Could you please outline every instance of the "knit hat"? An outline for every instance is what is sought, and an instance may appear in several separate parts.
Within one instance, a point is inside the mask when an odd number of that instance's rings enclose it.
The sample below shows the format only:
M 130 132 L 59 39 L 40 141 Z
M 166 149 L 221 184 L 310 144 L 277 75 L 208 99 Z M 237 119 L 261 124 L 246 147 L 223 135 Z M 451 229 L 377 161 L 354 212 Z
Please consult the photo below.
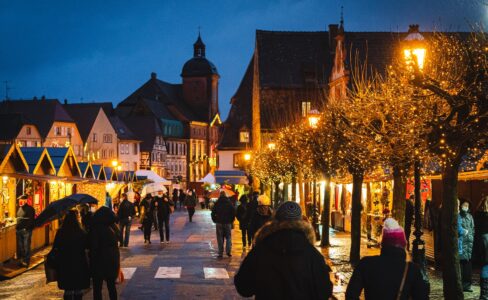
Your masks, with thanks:
M 382 237 L 382 243 L 381 241 L 382 246 L 390 246 L 402 248 L 404 249 L 406 247 L 407 243 L 405 235 L 404 230 L 395 219 L 391 218 L 387 218 L 384 222 Z
M 280 221 L 286 221 L 284 220 L 293 221 L 301 220 L 302 218 L 302 212 L 300 206 L 295 202 L 291 201 L 287 201 L 280 205 L 276 211 L 275 218 Z
M 260 195 L 257 199 L 259 205 L 267 205 L 267 206 L 271 205 L 271 201 L 269 197 L 263 194 L 264 195 Z

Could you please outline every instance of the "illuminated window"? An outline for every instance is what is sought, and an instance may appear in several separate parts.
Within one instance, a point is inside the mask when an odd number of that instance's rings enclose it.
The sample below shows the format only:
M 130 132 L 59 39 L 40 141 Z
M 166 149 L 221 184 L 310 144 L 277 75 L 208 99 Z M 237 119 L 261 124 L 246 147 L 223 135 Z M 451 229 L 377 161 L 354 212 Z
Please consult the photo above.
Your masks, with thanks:
M 311 102 L 302 102 L 302 116 L 305 117 L 306 117 L 311 109 Z
M 241 131 L 240 134 L 240 142 L 243 143 L 249 143 L 250 139 L 250 135 L 249 131 Z

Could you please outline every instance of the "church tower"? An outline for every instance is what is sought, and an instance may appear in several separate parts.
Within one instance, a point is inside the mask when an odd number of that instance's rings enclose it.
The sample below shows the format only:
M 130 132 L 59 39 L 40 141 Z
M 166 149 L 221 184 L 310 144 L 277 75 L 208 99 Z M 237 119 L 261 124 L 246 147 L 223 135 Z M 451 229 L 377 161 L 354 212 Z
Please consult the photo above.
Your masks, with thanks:
M 198 37 L 193 46 L 194 50 L 193 57 L 184 64 L 181 75 L 183 82 L 183 97 L 185 101 L 189 106 L 194 108 L 194 111 L 198 112 L 200 118 L 205 121 L 210 122 L 219 111 L 218 104 L 218 84 L 219 76 L 216 66 L 206 58 L 206 48 L 199 33 Z

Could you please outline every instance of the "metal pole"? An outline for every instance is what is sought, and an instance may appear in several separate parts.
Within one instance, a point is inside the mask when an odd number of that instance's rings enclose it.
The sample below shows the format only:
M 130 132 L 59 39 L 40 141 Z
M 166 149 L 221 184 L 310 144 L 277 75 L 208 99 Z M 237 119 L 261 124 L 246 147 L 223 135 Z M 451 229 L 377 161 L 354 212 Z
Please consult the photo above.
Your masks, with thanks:
M 414 185 L 415 207 L 415 223 L 414 225 L 415 229 L 414 234 L 415 238 L 413 242 L 413 249 L 412 251 L 413 261 L 420 267 L 423 278 L 423 280 L 429 283 L 428 276 L 426 270 L 425 246 L 425 242 L 421 238 L 422 234 L 423 234 L 421 226 L 422 226 L 421 219 L 421 206 L 420 173 L 420 162 L 417 160 L 415 160 L 414 165 Z

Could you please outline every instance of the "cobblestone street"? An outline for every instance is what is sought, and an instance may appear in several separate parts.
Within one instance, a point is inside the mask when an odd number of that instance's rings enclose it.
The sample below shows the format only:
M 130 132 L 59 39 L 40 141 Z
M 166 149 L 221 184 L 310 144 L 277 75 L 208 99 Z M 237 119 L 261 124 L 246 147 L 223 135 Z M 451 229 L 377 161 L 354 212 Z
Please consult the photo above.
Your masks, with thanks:
M 215 232 L 215 227 L 210 218 L 210 212 L 198 210 L 195 215 L 193 224 L 189 222 L 185 211 L 177 211 L 172 215 L 171 226 L 171 242 L 167 244 L 160 244 L 158 232 L 153 232 L 151 245 L 143 244 L 142 232 L 134 224 L 131 233 L 131 239 L 129 248 L 121 248 L 121 263 L 126 279 L 124 283 L 116 285 L 121 299 L 241 299 L 233 287 L 233 277 L 245 255 L 240 240 L 240 230 L 233 230 L 233 256 L 229 258 L 217 259 Z M 0 282 L 0 299 L 62 299 L 62 291 L 58 290 L 56 283 L 45 284 L 44 271 L 42 265 L 11 280 Z M 332 232 L 331 247 L 322 251 L 333 269 L 335 277 L 341 278 L 334 288 L 334 295 L 340 299 L 344 299 L 344 293 L 353 268 L 348 264 L 349 248 L 349 234 Z M 442 282 L 440 273 L 430 270 L 431 290 L 431 299 L 442 299 Z M 465 294 L 466 299 L 477 299 L 479 294 L 479 287 L 475 276 L 474 293 Z M 363 255 L 378 253 L 379 249 L 368 249 L 364 241 L 362 251 Z M 84 299 L 92 299 L 91 290 L 86 290 Z M 106 291 L 104 298 L 109 299 Z

